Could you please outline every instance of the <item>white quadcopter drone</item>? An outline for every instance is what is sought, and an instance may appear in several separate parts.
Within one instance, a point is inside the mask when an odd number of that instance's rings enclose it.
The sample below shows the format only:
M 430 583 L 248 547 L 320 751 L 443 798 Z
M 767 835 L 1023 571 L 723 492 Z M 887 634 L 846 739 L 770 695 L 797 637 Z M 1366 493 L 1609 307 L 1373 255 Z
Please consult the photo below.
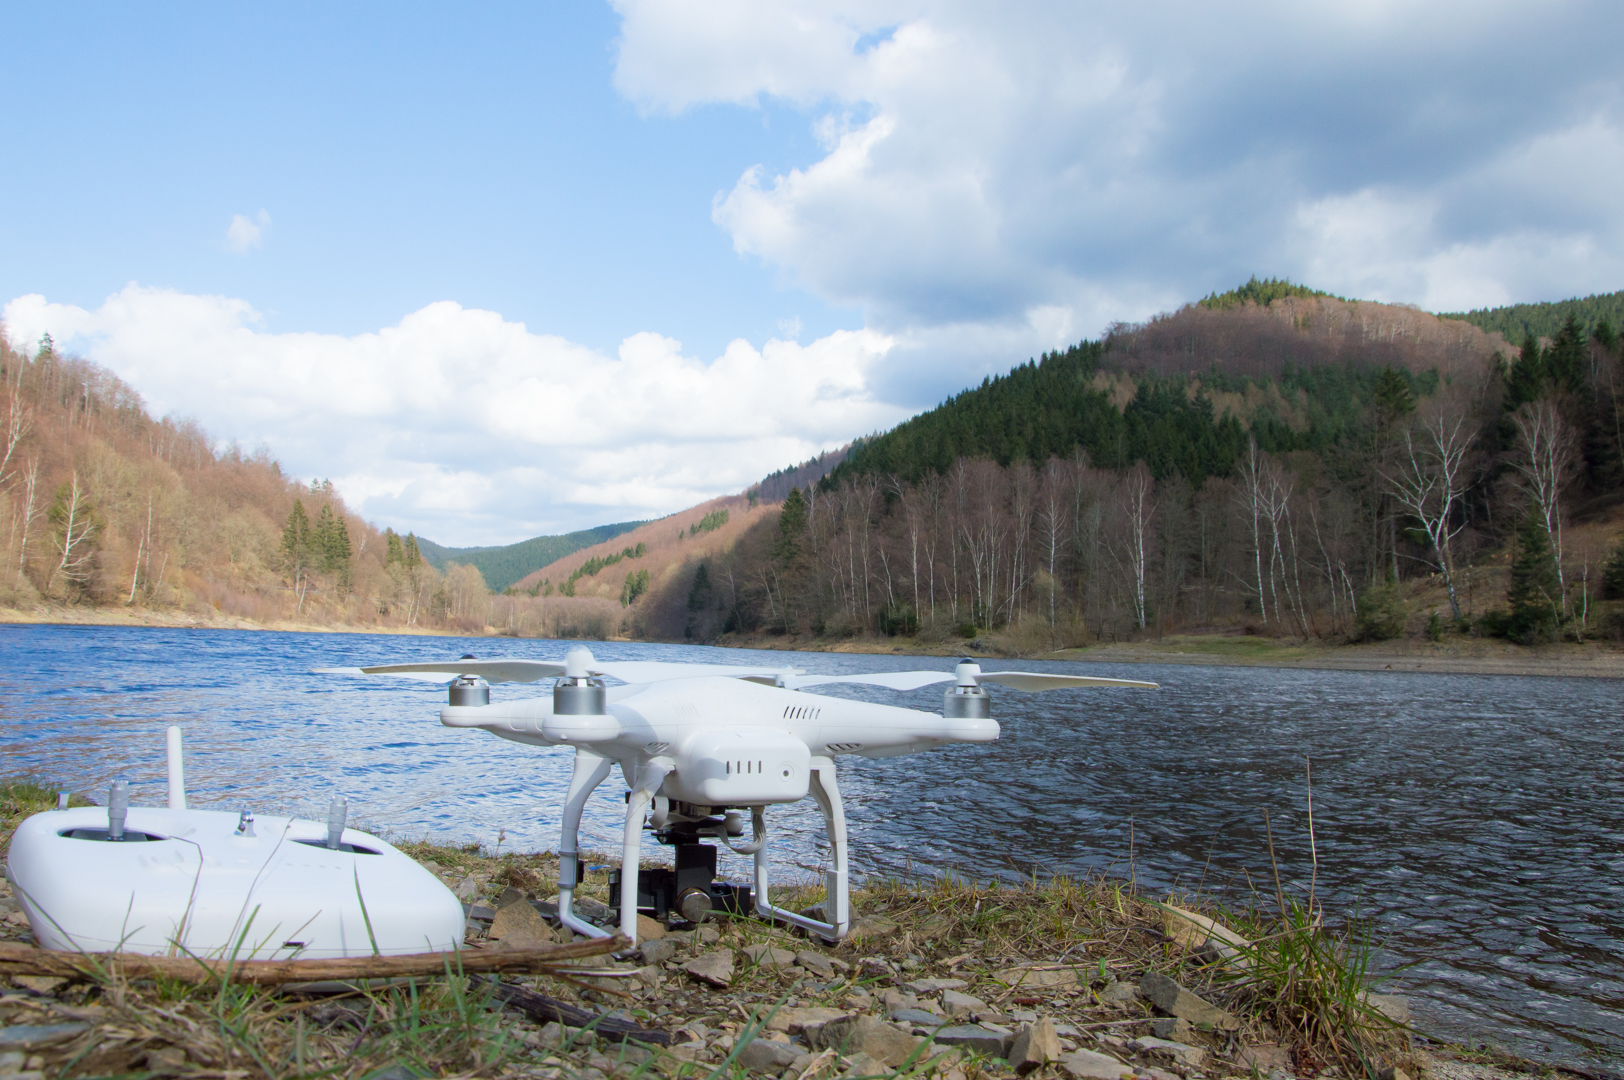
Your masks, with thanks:
M 574 745 L 574 769 L 563 811 L 559 858 L 559 919 L 569 928 L 595 938 L 611 934 L 574 913 L 571 896 L 579 879 L 577 834 L 586 800 L 618 762 L 628 787 L 621 867 L 637 868 L 645 814 L 658 841 L 675 847 L 675 868 L 611 874 L 611 894 L 618 897 L 619 931 L 636 943 L 638 910 L 697 922 L 717 908 L 743 913 L 751 908 L 749 889 L 715 882 L 717 849 L 700 841 L 709 836 L 754 859 L 754 911 L 764 917 L 799 926 L 833 943 L 850 929 L 846 823 L 833 758 L 845 754 L 874 758 L 908 755 L 953 742 L 991 742 L 1000 734 L 984 684 L 993 683 L 1028 692 L 1083 687 L 1157 688 L 1157 683 L 1097 677 L 1017 672 L 983 672 L 974 660 L 962 660 L 952 672 L 920 671 L 830 676 L 801 674 L 797 669 L 649 661 L 599 662 L 582 646 L 569 650 L 563 662 L 476 659 L 319 670 L 324 674 L 381 675 L 448 683 L 449 703 L 440 714 L 444 726 L 485 729 L 504 739 L 541 746 Z M 822 920 L 771 905 L 765 807 L 799 801 L 810 793 L 823 813 L 831 852 Z M 800 692 L 808 686 L 859 682 L 904 691 L 949 681 L 941 714 Z M 490 683 L 534 681 L 557 678 L 551 696 L 490 704 Z M 743 843 L 745 811 L 751 816 L 751 840 Z M 606 688 L 604 674 L 627 684 Z

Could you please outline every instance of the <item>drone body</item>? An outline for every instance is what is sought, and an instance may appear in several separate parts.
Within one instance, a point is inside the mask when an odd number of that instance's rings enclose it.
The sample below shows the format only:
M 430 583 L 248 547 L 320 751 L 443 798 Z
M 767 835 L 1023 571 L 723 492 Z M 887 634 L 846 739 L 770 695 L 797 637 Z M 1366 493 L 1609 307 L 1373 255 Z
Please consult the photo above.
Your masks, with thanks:
M 621 867 L 637 868 L 645 819 L 659 841 L 676 847 L 676 870 L 619 874 L 619 930 L 635 943 L 639 906 L 697 921 L 716 906 L 739 907 L 737 892 L 714 882 L 716 849 L 700 842 L 711 838 L 755 859 L 755 912 L 802 927 L 829 941 L 840 940 L 849 928 L 846 826 L 833 758 L 844 753 L 877 759 L 915 753 L 953 742 L 991 742 L 1000 736 L 983 683 L 998 683 L 1029 691 L 1086 686 L 1156 686 L 1152 683 L 1035 673 L 983 673 L 973 661 L 962 661 L 953 672 L 900 672 L 846 676 L 804 676 L 794 669 L 632 661 L 599 663 L 582 647 L 559 662 L 476 660 L 326 670 L 332 673 L 391 675 L 449 683 L 449 703 L 440 714 L 446 726 L 483 729 L 507 740 L 541 746 L 574 745 L 575 766 L 562 814 L 558 911 L 564 924 L 590 937 L 608 935 L 573 912 L 571 895 L 579 879 L 577 835 L 586 800 L 617 763 L 629 788 Z M 772 906 L 765 807 L 796 802 L 810 794 L 822 810 L 831 847 L 822 919 Z M 906 690 L 951 680 L 940 714 L 802 692 L 802 687 L 842 681 Z M 489 683 L 558 677 L 552 696 L 489 704 Z M 750 814 L 752 839 L 742 843 L 744 813 Z M 598 675 L 622 679 L 626 684 L 606 688 Z

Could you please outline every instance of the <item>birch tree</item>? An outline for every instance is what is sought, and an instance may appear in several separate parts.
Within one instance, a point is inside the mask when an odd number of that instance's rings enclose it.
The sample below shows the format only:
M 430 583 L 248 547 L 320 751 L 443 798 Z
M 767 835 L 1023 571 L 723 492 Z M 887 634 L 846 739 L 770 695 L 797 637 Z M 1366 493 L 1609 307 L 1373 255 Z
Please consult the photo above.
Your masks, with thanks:
M 1461 619 L 1461 608 L 1455 584 L 1451 543 L 1465 525 L 1456 523 L 1458 505 L 1464 492 L 1465 460 L 1472 438 L 1464 413 L 1443 403 L 1430 409 L 1403 433 L 1402 444 L 1396 456 L 1396 467 L 1382 472 L 1388 494 L 1410 515 L 1420 522 L 1431 552 L 1431 562 L 1444 580 L 1454 619 Z

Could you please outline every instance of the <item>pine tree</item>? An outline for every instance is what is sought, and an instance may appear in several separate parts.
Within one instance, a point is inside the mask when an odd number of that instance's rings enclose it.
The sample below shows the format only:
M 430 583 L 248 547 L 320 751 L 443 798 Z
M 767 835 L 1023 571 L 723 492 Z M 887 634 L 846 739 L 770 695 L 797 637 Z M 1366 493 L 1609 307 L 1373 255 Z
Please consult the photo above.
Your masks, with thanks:
M 1620 539 L 1608 558 L 1603 570 L 1603 597 L 1610 599 L 1624 599 L 1624 539 Z
M 319 512 L 314 531 L 313 546 L 319 559 L 320 568 L 323 573 L 334 575 L 342 589 L 348 589 L 352 580 L 351 567 L 352 549 L 343 519 L 332 511 L 331 504 L 324 504 Z
M 309 520 L 301 501 L 296 500 L 283 532 L 280 549 L 286 569 L 298 579 L 309 567 L 312 560 L 312 538 Z
M 404 564 L 405 558 L 402 538 L 394 532 L 392 528 L 387 528 L 385 534 L 386 546 L 385 567 L 398 564 Z
M 1539 515 L 1531 511 L 1526 517 L 1517 537 L 1516 548 L 1510 570 L 1508 600 L 1510 609 L 1507 630 L 1507 636 L 1526 645 L 1553 640 L 1558 629 L 1562 594 L 1549 533 Z
M 799 554 L 801 539 L 805 531 L 807 519 L 807 507 L 803 496 L 798 487 L 793 486 L 783 505 L 779 520 L 779 535 L 774 545 L 774 556 L 782 565 L 792 563 Z
M 409 533 L 403 543 L 403 564 L 409 571 L 418 569 L 422 563 L 422 556 L 414 534 Z

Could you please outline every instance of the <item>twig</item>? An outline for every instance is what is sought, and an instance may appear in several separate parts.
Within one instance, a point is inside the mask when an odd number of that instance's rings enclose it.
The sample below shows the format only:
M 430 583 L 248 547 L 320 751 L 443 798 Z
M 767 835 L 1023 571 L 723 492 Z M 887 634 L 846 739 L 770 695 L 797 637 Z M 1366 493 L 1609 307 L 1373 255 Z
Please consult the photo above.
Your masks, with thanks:
M 632 1040 L 657 1045 L 668 1045 L 671 1037 L 668 1033 L 641 1028 L 635 1024 L 609 1016 L 592 1013 L 527 988 L 475 975 L 469 979 L 470 986 L 488 988 L 494 998 L 519 1009 L 538 1021 L 555 1021 L 565 1026 L 591 1029 L 602 1037 L 616 1041 Z

